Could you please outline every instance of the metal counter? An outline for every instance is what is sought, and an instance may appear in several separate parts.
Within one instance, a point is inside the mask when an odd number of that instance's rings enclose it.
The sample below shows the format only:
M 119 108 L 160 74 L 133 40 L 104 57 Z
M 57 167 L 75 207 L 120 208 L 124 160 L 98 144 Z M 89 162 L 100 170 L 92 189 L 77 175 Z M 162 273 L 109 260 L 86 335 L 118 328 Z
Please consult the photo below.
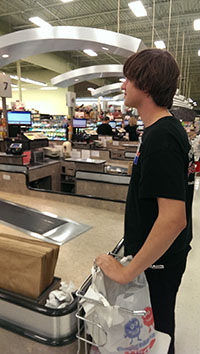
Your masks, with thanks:
M 0 222 L 7 225 L 12 226 L 13 228 L 21 230 L 25 233 L 29 235 L 43 240 L 44 241 L 53 243 L 61 245 L 71 240 L 81 234 L 87 231 L 91 228 L 90 226 L 78 223 L 68 219 L 60 218 L 56 215 L 45 212 L 42 213 L 35 209 L 33 209 L 1 199 L 0 200 Z

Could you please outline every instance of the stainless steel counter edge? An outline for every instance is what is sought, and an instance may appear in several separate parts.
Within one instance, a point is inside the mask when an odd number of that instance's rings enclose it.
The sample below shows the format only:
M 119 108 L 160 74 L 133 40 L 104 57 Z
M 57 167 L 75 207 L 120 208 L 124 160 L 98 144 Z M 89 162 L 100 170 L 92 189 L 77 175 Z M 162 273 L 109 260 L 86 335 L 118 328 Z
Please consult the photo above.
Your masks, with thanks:
M 16 165 L 0 164 L 0 171 L 13 172 L 20 172 L 28 174 L 27 173 L 27 166 Z
M 32 166 L 30 165 L 22 165 L 4 164 L 0 164 L 0 171 L 13 172 L 19 172 L 26 173 L 27 175 L 28 170 L 31 170 L 41 168 L 45 166 L 56 164 L 60 163 L 61 160 L 57 160 L 55 161 L 51 161 L 38 163 Z

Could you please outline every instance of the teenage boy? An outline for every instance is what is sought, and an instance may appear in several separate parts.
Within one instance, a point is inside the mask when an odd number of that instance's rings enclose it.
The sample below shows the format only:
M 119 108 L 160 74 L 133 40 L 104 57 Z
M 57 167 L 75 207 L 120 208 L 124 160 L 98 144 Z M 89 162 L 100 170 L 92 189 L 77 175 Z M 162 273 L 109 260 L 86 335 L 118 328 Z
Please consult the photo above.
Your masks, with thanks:
M 144 270 L 148 281 L 156 329 L 169 334 L 172 338 L 168 354 L 174 354 L 174 332 L 175 326 L 174 313 L 176 296 L 186 264 L 187 255 L 190 249 L 190 242 L 192 238 L 192 221 L 191 217 L 194 180 L 194 164 L 190 146 L 187 135 L 179 120 L 169 113 L 176 90 L 179 70 L 175 60 L 169 52 L 157 49 L 146 49 L 129 57 L 124 66 L 124 73 L 126 80 L 123 85 L 125 106 L 136 107 L 145 127 L 141 144 L 134 161 L 132 174 L 126 204 L 124 241 L 125 255 L 133 255 L 133 259 L 128 266 L 123 266 L 110 255 L 102 255 L 96 258 L 96 263 L 108 277 L 120 283 L 129 283 Z M 155 265 L 154 269 L 148 267 Z

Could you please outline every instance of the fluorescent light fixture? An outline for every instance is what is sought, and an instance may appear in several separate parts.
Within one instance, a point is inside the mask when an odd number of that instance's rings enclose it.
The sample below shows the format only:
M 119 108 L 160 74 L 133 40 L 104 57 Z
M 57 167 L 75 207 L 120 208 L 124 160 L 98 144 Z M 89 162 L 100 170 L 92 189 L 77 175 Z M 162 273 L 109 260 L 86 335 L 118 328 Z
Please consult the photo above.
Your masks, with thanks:
M 198 51 L 198 56 L 200 56 L 200 48 Z
M 33 17 L 29 18 L 29 21 L 40 27 L 52 27 L 50 24 L 39 17 L 35 16 L 37 17 Z
M 72 2 L 74 0 L 61 0 L 61 2 L 65 3 Z
M 125 82 L 127 80 L 124 78 L 120 78 L 119 81 L 121 82 Z
M 19 88 L 18 87 L 14 87 L 13 89 L 12 87 L 12 91 L 19 91 Z M 25 91 L 26 89 L 25 88 L 21 88 L 21 91 Z
M 46 86 L 48 87 L 41 87 L 40 90 L 56 90 L 59 88 L 57 87 L 50 87 Z
M 133 1 L 129 3 L 128 4 L 128 5 L 136 17 L 142 17 L 147 16 L 147 14 L 146 10 L 143 5 L 141 1 Z
M 110 48 L 102 47 L 102 49 L 108 51 L 109 49 Z
M 4 54 L 3 53 L 2 58 L 8 58 L 10 56 L 8 54 Z
M 86 89 L 89 91 L 94 91 L 95 89 L 90 87 Z
M 21 81 L 28 83 L 30 83 L 36 85 L 42 86 L 46 86 L 48 85 L 42 82 L 37 81 L 26 78 L 21 77 L 20 80 Z M 17 75 L 10 75 L 10 78 L 16 80 L 18 80 L 19 79 Z
M 91 56 L 97 56 L 98 54 L 94 51 L 91 49 L 84 49 L 83 52 L 88 55 Z
M 195 19 L 197 20 L 194 20 L 193 24 L 194 28 L 194 30 L 200 30 L 200 19 Z
M 164 41 L 160 40 L 159 41 L 155 41 L 154 43 L 156 47 L 157 48 L 162 49 L 166 48 Z

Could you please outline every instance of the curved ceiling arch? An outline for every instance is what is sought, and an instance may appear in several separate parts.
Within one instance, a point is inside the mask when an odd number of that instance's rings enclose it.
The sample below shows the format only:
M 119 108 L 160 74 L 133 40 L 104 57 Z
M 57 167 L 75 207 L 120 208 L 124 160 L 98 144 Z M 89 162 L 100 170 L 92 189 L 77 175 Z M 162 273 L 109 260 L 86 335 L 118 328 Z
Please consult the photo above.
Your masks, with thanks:
M 107 65 L 100 65 L 85 67 L 73 70 L 62 74 L 55 77 L 51 79 L 51 84 L 55 86 L 62 87 L 68 87 L 77 84 L 86 80 L 88 81 L 89 80 L 98 78 L 113 77 L 119 77 L 123 76 L 123 65 L 113 64 L 109 64 Z
M 56 51 L 65 51 L 89 49 L 99 52 L 105 52 L 102 46 L 107 48 L 109 53 L 127 57 L 133 53 L 145 48 L 145 46 L 141 40 L 137 38 L 111 31 L 100 29 L 86 27 L 66 26 L 53 26 L 45 29 L 39 28 L 29 29 L 10 33 L 0 37 L 0 67 L 4 66 L 16 61 L 33 55 Z M 10 56 L 7 58 L 2 58 L 3 53 Z
M 119 94 L 117 95 L 112 97 L 112 99 L 116 101 L 120 101 L 124 100 L 124 94 Z
M 112 93 L 121 91 L 122 82 L 117 82 L 117 83 L 106 85 L 96 89 L 93 91 L 91 91 L 91 95 L 94 97 L 96 97 L 108 95 Z

